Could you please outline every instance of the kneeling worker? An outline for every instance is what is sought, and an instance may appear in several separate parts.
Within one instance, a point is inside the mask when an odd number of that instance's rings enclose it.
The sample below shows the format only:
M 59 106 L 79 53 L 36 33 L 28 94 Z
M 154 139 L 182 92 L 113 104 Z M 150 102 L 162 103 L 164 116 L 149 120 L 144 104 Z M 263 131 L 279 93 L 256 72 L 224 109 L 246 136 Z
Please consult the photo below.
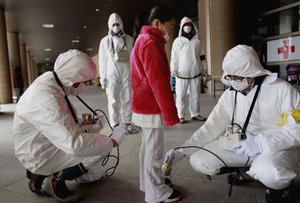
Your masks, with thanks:
M 277 73 L 273 73 L 263 68 L 256 53 L 253 48 L 245 45 L 238 45 L 227 52 L 222 64 L 223 72 L 222 82 L 231 87 L 223 93 L 204 125 L 199 128 L 183 145 L 176 150 L 171 150 L 166 154 L 165 162 L 174 159 L 173 163 L 183 158 L 185 155 L 190 156 L 190 163 L 196 171 L 209 175 L 215 175 L 226 172 L 231 167 L 239 167 L 250 168 L 246 173 L 266 186 L 266 202 L 288 202 L 289 187 L 293 180 L 297 175 L 296 171 L 300 158 L 300 95 L 298 91 L 286 81 L 277 78 Z M 232 185 L 238 177 L 233 174 L 227 178 Z M 233 183 L 229 179 L 234 176 Z M 228 138 L 233 142 L 226 142 Z M 237 138 L 241 135 L 240 140 Z M 195 147 L 187 147 L 192 145 Z
M 65 53 L 59 55 L 54 66 L 54 72 L 47 72 L 38 77 L 30 86 L 23 95 L 17 105 L 14 118 L 13 127 L 15 143 L 15 154 L 19 160 L 26 169 L 29 180 L 29 187 L 32 192 L 39 194 L 45 193 L 54 197 L 61 202 L 77 201 L 82 196 L 69 190 L 64 181 L 76 179 L 82 182 L 94 181 L 100 179 L 102 175 L 101 166 L 101 161 L 105 155 L 122 142 L 123 138 L 127 131 L 123 126 L 115 128 L 111 137 L 105 136 L 98 133 L 82 133 L 78 124 L 74 108 L 70 103 L 67 96 L 81 94 L 86 82 L 96 77 L 96 67 L 90 57 L 80 51 L 74 50 L 70 50 Z M 98 121 L 103 125 L 105 121 L 100 117 Z

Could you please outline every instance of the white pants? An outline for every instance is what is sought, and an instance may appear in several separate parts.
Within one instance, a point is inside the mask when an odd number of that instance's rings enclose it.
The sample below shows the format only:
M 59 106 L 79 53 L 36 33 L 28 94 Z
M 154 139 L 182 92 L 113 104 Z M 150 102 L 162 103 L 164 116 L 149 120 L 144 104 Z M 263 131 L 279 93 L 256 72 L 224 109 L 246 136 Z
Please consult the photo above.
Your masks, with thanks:
M 86 183 L 93 182 L 98 180 L 103 176 L 103 172 L 104 166 L 102 166 L 102 163 L 105 156 L 95 156 L 87 158 L 86 159 L 82 161 L 82 163 L 84 166 L 88 171 L 88 172 L 77 178 L 76 181 L 80 183 Z
M 68 154 L 66 154 L 62 151 L 60 150 L 54 155 L 58 158 L 56 159 L 52 159 L 47 161 L 44 165 L 44 166 L 36 170 L 32 170 L 30 167 L 29 170 L 36 174 L 43 175 L 47 176 L 73 166 L 77 164 L 82 163 L 84 166 L 88 171 L 86 174 L 84 174 L 75 180 L 82 183 L 91 182 L 98 180 L 103 176 L 103 169 L 102 162 L 105 156 L 100 156 L 102 155 L 97 156 L 87 157 L 78 158 Z
M 131 83 L 127 82 L 118 81 L 114 79 L 109 79 L 108 82 L 108 86 L 106 90 L 106 93 L 108 97 L 108 109 L 109 113 L 110 123 L 113 126 L 120 123 L 119 120 L 119 113 L 121 113 L 122 123 L 127 123 L 131 122 L 131 114 L 130 101 L 131 89 L 130 84 Z M 119 109 L 121 106 L 121 110 Z
M 200 115 L 200 77 L 193 79 L 184 79 L 176 78 L 176 90 L 175 88 L 176 94 L 176 105 L 178 112 L 178 117 L 181 118 L 185 117 L 186 113 L 186 99 L 188 88 L 189 87 L 190 87 L 189 106 L 189 110 L 192 118 L 193 117 Z
M 139 157 L 140 167 L 140 190 L 145 192 L 145 201 L 151 203 L 155 203 L 163 201 L 167 199 L 171 195 L 173 191 L 170 187 L 165 184 L 163 176 L 161 171 L 161 167 L 163 159 L 163 154 L 164 136 L 162 128 L 142 128 L 142 140 Z
M 298 163 L 300 159 L 299 153 L 299 149 L 294 150 L 284 151 L 277 152 L 273 154 L 267 153 L 263 153 L 251 158 L 248 164 L 251 167 L 247 174 L 264 184 L 266 187 L 271 188 L 277 190 L 283 189 L 289 186 L 291 182 L 297 175 L 295 171 Z M 193 168 L 197 171 L 205 174 L 212 175 L 218 174 L 220 172 L 220 168 L 225 167 L 223 163 L 216 157 L 210 153 L 200 149 L 192 154 L 190 158 L 190 163 Z M 239 155 L 234 152 L 225 150 L 219 148 L 218 141 L 215 141 L 203 147 L 218 155 L 229 167 L 243 167 L 246 162 L 248 157 L 243 155 Z

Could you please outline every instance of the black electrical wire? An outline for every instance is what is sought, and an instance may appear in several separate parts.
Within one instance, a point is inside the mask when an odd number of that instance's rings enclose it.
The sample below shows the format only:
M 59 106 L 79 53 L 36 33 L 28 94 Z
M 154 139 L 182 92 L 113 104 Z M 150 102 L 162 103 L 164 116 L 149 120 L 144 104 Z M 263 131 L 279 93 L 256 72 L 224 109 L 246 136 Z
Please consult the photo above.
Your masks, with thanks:
M 220 160 L 224 165 L 224 166 L 228 168 L 228 165 L 216 154 L 209 150 L 202 147 L 196 146 L 180 146 L 182 147 L 178 147 L 174 148 L 174 151 L 179 149 L 190 148 L 195 148 L 203 150 L 208 152 L 212 154 Z M 229 192 L 229 197 L 231 197 L 232 191 L 232 189 L 234 184 L 245 171 L 247 167 L 248 163 L 250 159 L 250 157 L 249 155 L 247 160 L 246 163 L 243 168 L 240 172 L 231 183 L 230 185 Z M 211 179 L 209 175 L 209 180 L 211 180 Z M 237 125 L 239 126 L 238 123 Z
M 117 160 L 115 165 L 107 169 L 106 168 L 105 175 L 108 177 L 112 176 L 114 173 L 119 163 L 119 146 L 116 147 L 117 151 L 117 155 L 112 155 L 109 153 L 105 156 L 102 162 L 102 166 L 104 166 L 108 163 L 109 159 L 113 157 L 114 158 Z M 94 116 L 97 116 L 99 114 L 96 112 L 100 111 L 105 117 L 106 121 L 108 124 L 111 130 L 112 131 L 113 131 L 113 129 L 105 113 L 100 109 L 93 110 L 91 107 L 78 96 L 76 96 L 79 100 L 83 104 L 92 112 Z M 112 133 L 108 136 L 111 137 L 112 135 Z M 108 172 L 112 170 L 112 172 Z

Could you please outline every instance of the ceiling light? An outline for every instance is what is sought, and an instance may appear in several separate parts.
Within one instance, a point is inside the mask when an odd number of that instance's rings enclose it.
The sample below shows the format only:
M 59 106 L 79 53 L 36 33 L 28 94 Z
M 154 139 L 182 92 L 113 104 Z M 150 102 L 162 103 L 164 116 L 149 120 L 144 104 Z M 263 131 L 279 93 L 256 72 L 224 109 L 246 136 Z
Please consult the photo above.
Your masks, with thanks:
M 82 27 L 85 29 L 88 27 L 86 25 Z
M 89 51 L 93 51 L 93 48 L 88 48 L 85 50 Z
M 44 51 L 51 51 L 51 48 L 45 48 Z
M 79 43 L 79 40 L 74 40 L 70 41 L 73 43 Z
M 50 61 L 50 58 L 47 58 L 44 60 L 49 61 Z
M 42 26 L 45 28 L 53 28 L 55 26 L 52 24 L 43 24 Z
M 101 11 L 99 9 L 95 9 L 96 13 L 97 12 Z

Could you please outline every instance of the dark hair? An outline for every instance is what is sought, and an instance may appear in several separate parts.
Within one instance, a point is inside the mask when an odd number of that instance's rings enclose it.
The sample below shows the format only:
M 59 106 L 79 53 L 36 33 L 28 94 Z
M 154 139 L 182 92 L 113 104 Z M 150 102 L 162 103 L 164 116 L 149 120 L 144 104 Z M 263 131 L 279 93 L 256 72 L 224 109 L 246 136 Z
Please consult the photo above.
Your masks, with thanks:
M 147 25 L 148 25 L 148 22 L 149 10 L 144 10 L 140 12 L 135 18 L 133 30 L 133 35 L 134 41 L 135 41 L 139 34 L 142 27 L 142 26 Z
M 170 20 L 175 19 L 176 19 L 174 12 L 171 9 L 164 5 L 158 5 L 160 6 L 155 6 L 155 7 L 151 9 L 150 14 L 148 18 L 148 24 L 151 24 L 153 20 L 157 19 L 162 23 L 163 23 Z

